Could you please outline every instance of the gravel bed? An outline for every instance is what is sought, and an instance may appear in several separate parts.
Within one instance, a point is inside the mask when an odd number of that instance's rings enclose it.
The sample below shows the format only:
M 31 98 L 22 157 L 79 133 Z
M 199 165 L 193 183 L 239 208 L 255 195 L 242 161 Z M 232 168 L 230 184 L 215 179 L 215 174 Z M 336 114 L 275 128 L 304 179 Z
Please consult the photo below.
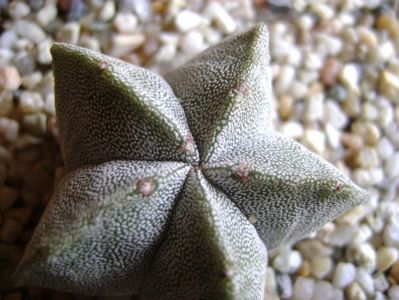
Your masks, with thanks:
M 242 31 L 259 21 L 269 23 L 275 110 L 274 121 L 279 131 L 294 138 L 341 169 L 372 195 L 368 202 L 349 211 L 304 240 L 271 251 L 266 281 L 266 299 L 328 300 L 399 299 L 399 43 L 398 2 L 379 0 L 326 0 L 322 1 L 300 0 L 275 1 L 257 0 L 204 1 L 194 0 L 153 1 L 141 0 L 38 0 L 16 1 L 0 0 L 0 144 L 0 278 L 6 278 L 18 262 L 44 209 L 51 197 L 54 186 L 65 174 L 57 141 L 58 133 L 55 113 L 50 48 L 55 40 L 91 48 L 153 70 L 162 74 L 231 34 Z M 0 294 L 0 299 L 131 299 L 135 297 L 86 297 L 37 288 L 30 288 Z

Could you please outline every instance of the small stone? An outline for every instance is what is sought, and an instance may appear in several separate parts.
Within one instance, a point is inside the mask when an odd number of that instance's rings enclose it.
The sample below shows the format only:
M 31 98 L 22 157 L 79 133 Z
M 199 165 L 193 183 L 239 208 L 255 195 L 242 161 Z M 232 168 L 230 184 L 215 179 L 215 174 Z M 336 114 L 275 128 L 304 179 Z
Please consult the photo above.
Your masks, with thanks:
M 311 300 L 313 295 L 314 287 L 315 284 L 313 279 L 302 277 L 297 277 L 297 278 L 294 284 L 293 293 L 293 299 L 298 300 Z
M 12 218 L 7 218 L 4 222 L 0 230 L 0 241 L 5 242 L 15 242 L 19 237 L 22 232 L 23 228 L 22 224 L 16 220 Z
M 204 43 L 204 38 L 202 34 L 200 32 L 196 31 L 190 31 L 190 32 L 184 35 L 181 40 L 181 44 L 180 45 L 183 52 L 189 57 L 193 56 L 199 53 L 205 49 L 206 47 Z
M 358 268 L 356 274 L 356 281 L 363 289 L 369 296 L 373 295 L 374 293 L 375 288 L 374 287 L 374 282 L 373 278 L 366 270 L 362 268 Z
M 378 117 L 378 109 L 373 104 L 365 102 L 362 106 L 362 117 L 368 120 L 373 121 L 377 119 Z
M 389 288 L 388 293 L 389 299 L 394 300 L 399 300 L 399 285 L 395 285 L 397 286 L 393 286 Z
M 348 299 L 349 300 L 367 300 L 367 296 L 363 290 L 358 283 L 354 282 L 347 290 L 346 292 Z
M 309 10 L 318 17 L 323 20 L 327 20 L 332 18 L 335 14 L 335 13 L 331 6 L 328 5 L 323 3 L 318 2 L 314 2 L 316 3 L 311 4 Z
M 35 135 L 41 136 L 45 134 L 47 130 L 47 116 L 43 113 L 37 113 L 33 114 L 28 114 L 23 116 L 22 121 L 23 126 L 31 133 Z
M 305 68 L 309 69 L 310 70 L 320 70 L 323 66 L 323 62 L 320 56 L 317 54 L 310 51 L 308 52 L 306 52 L 303 63 Z
M 308 99 L 306 107 L 305 114 L 306 121 L 318 121 L 324 118 L 324 95 L 321 93 L 316 93 L 318 94 L 311 95 Z
M 398 252 L 395 248 L 391 247 L 380 247 L 377 252 L 377 270 L 381 272 L 382 272 L 386 270 L 394 264 L 398 259 Z
M 8 48 L 6 49 L 12 48 L 14 44 L 18 39 L 18 37 L 16 33 L 12 30 L 6 30 L 5 32 L 4 30 L 0 36 L 0 48 Z
M 306 240 L 299 242 L 297 245 L 298 250 L 300 251 L 303 257 L 309 260 L 314 259 L 317 257 L 331 256 L 333 252 L 332 248 L 317 240 Z
M 304 130 L 302 124 L 299 123 L 294 121 L 288 121 L 290 122 L 286 122 L 280 125 L 279 131 L 283 134 L 291 137 L 292 138 L 299 138 L 303 136 Z
M 376 167 L 380 164 L 378 157 L 378 155 L 375 149 L 376 148 L 367 147 L 363 147 L 357 154 L 355 159 L 356 161 L 357 166 L 361 167 L 366 169 Z
M 391 247 L 399 247 L 399 223 L 395 222 L 390 222 L 385 228 L 383 234 L 384 244 Z
M 38 62 L 42 64 L 47 65 L 51 64 L 52 60 L 52 55 L 51 57 L 50 49 L 52 45 L 52 40 L 48 38 L 43 41 L 38 45 L 37 58 Z
M 367 241 L 368 239 L 372 237 L 373 233 L 370 227 L 366 224 L 361 224 L 358 231 L 354 236 L 352 242 L 351 240 L 351 245 L 360 245 Z
M 326 100 L 324 108 L 325 112 L 325 122 L 327 122 L 331 124 L 334 128 L 338 129 L 342 129 L 346 127 L 349 121 L 348 116 L 343 112 L 341 108 L 336 102 L 330 100 Z
M 156 53 L 154 56 L 154 61 L 157 63 L 161 63 L 170 62 L 175 57 L 176 51 L 176 45 L 172 44 L 168 44 L 160 47 L 160 48 Z
M 332 270 L 333 266 L 333 262 L 331 258 L 327 256 L 323 257 L 317 257 L 313 259 L 310 261 L 311 273 L 314 277 L 318 279 L 322 279 L 328 275 Z
M 376 276 L 374 276 L 374 285 L 376 290 L 379 291 L 383 292 L 387 290 L 389 287 L 389 283 L 384 274 L 380 274 Z
M 284 120 L 286 120 L 290 118 L 292 114 L 293 110 L 294 101 L 292 97 L 285 95 L 284 95 L 280 97 L 278 103 L 278 111 L 280 115 L 280 117 Z
M 99 12 L 98 18 L 102 21 L 106 21 L 105 22 L 110 20 L 114 17 L 116 9 L 115 7 L 115 3 L 116 2 L 108 0 L 110 1 L 105 1 L 105 2 Z
M 325 150 L 325 137 L 324 133 L 318 130 L 312 129 L 306 129 L 304 133 L 303 138 L 302 140 L 305 145 L 309 147 L 309 149 L 319 154 L 323 154 Z
M 340 65 L 339 61 L 333 58 L 329 58 L 325 60 L 323 67 L 321 71 L 321 82 L 326 86 L 331 86 L 335 84 L 340 70 Z
M 274 259 L 273 263 L 273 267 L 277 270 L 283 273 L 293 273 L 297 271 L 300 266 L 302 262 L 302 258 L 300 252 L 293 250 L 287 250 L 282 252 Z
M 12 1 L 9 6 L 8 8 L 8 12 L 11 17 L 15 19 L 20 19 L 26 17 L 30 12 L 30 6 L 22 1 Z
M 385 166 L 385 170 L 389 178 L 393 178 L 399 175 L 399 152 L 395 152 L 391 157 L 386 160 Z
M 390 14 L 391 13 L 387 13 L 385 14 L 381 14 L 376 21 L 376 28 L 379 30 L 386 30 L 393 39 L 399 37 L 399 22 L 396 17 L 394 13 Z
M 266 268 L 265 285 L 265 298 L 269 299 L 273 299 L 277 300 L 278 299 L 277 294 L 277 289 L 276 276 L 273 268 L 269 267 Z
M 112 56 L 117 57 L 121 57 L 130 53 L 134 50 L 141 46 L 144 42 L 145 40 L 145 36 L 141 34 L 117 34 L 112 37 L 112 45 L 111 50 L 109 54 Z
M 275 87 L 277 94 L 284 94 L 290 87 L 294 80 L 295 76 L 295 70 L 292 66 L 286 65 L 281 68 L 279 73 L 277 76 L 276 80 Z
M 398 76 L 387 70 L 383 70 L 382 69 L 378 87 L 381 94 L 395 101 L 398 99 L 399 95 L 399 80 Z
M 341 141 L 346 147 L 355 151 L 359 151 L 364 145 L 362 138 L 358 135 L 344 132 L 341 136 Z
M 136 16 L 135 15 L 131 13 L 127 13 L 119 12 L 114 19 L 113 24 L 116 29 L 119 33 L 133 33 L 136 29 L 138 21 Z
M 179 12 L 175 20 L 175 25 L 179 32 L 185 33 L 197 27 L 202 23 L 203 23 L 203 18 L 198 14 L 189 10 L 184 10 L 180 12 Z
M 24 75 L 29 74 L 34 72 L 36 67 L 36 63 L 34 57 L 30 52 L 25 51 L 21 51 L 14 55 L 13 60 L 14 66 L 17 68 L 20 75 Z
M 375 124 L 370 122 L 366 122 L 364 126 L 366 127 L 364 128 L 365 134 L 364 139 L 367 144 L 371 145 L 375 145 L 379 140 L 381 136 L 381 134 L 380 130 Z
M 21 84 L 21 78 L 17 69 L 13 66 L 3 66 L 5 67 L 0 67 L 0 87 L 5 90 L 9 90 L 12 91 L 18 89 L 18 88 Z
M 50 23 L 54 21 L 57 16 L 57 8 L 55 4 L 56 3 L 48 2 L 37 14 L 36 19 L 39 24 L 44 28 L 46 28 Z
M 22 19 L 18 20 L 14 23 L 14 29 L 17 34 L 21 37 L 25 38 L 37 44 L 38 44 L 43 41 L 46 37 L 46 35 L 42 28 L 35 23 L 27 20 Z
M 326 124 L 325 129 L 326 134 L 328 143 L 332 149 L 337 149 L 340 147 L 341 143 L 341 132 L 336 129 L 336 128 L 329 124 Z
M 0 205 L 0 212 L 3 212 L 10 208 L 14 204 L 18 197 L 19 196 L 19 192 L 15 189 L 10 187 L 4 186 L 2 187 L 0 187 L 0 200 L 1 198 Z
M 292 281 L 289 275 L 287 274 L 280 274 L 276 276 L 276 281 L 277 285 L 279 288 L 280 292 L 280 296 L 282 299 L 286 299 L 291 298 L 293 294 L 293 290 Z
M 44 106 L 44 102 L 42 97 L 40 93 L 37 92 L 25 91 L 20 94 L 19 101 L 19 108 L 21 112 L 25 114 L 38 112 L 42 110 Z
M 3 138 L 7 141 L 12 143 L 16 141 L 18 137 L 19 125 L 19 123 L 14 120 L 6 118 L 0 118 L 0 140 Z
M 322 299 L 329 300 L 334 300 L 332 299 L 333 293 L 333 289 L 332 284 L 326 281 L 319 281 L 315 283 L 314 288 L 313 295 L 311 299 L 314 300 L 318 300 Z
M 41 82 L 43 77 L 41 72 L 40 71 L 36 71 L 36 72 L 26 75 L 22 77 L 22 85 L 27 88 L 29 89 L 33 89 Z
M 389 276 L 390 275 L 398 284 L 399 282 L 399 259 L 398 261 L 394 263 L 390 270 Z
M 353 258 L 356 263 L 367 271 L 370 272 L 374 271 L 376 267 L 376 253 L 374 248 L 368 243 L 362 243 L 364 244 L 358 246 L 354 248 Z
M 330 236 L 328 242 L 330 245 L 339 246 L 343 246 L 349 243 L 352 239 L 354 235 L 357 231 L 358 230 L 358 226 L 348 226 L 340 225 L 342 226 L 337 226 L 334 231 Z
M 70 44 L 77 44 L 79 40 L 79 38 L 81 27 L 80 23 L 76 22 L 69 22 L 64 25 L 59 32 L 57 36 L 57 41 L 62 42 Z
M 349 263 L 339 262 L 335 270 L 333 277 L 333 284 L 338 288 L 344 288 L 350 284 L 355 280 L 356 274 L 356 268 L 353 264 Z
M 363 205 L 359 205 L 349 210 L 340 216 L 335 220 L 338 225 L 342 225 L 353 226 L 360 223 L 360 220 L 365 217 L 367 212 L 366 211 L 364 206 Z
M 340 81 L 350 89 L 356 91 L 358 91 L 359 87 L 359 81 L 361 77 L 361 74 L 359 65 L 355 64 L 346 64 L 342 69 L 339 75 Z
M 211 19 L 213 19 L 220 30 L 225 34 L 229 34 L 233 33 L 236 29 L 236 24 L 234 20 L 225 9 L 219 2 L 210 2 L 208 6 L 205 9 L 206 15 L 209 15 Z
M 380 158 L 384 160 L 386 160 L 393 155 L 394 151 L 395 151 L 394 147 L 390 141 L 386 137 L 382 137 L 378 142 L 376 146 L 377 152 Z

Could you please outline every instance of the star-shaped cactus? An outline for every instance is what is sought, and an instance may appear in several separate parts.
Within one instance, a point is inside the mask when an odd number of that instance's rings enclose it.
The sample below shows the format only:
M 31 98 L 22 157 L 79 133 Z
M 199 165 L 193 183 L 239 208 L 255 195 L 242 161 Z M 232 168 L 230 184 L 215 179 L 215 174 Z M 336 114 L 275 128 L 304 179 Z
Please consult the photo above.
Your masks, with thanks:
M 146 70 L 83 48 L 64 44 L 54 44 L 53 49 L 56 102 L 62 152 L 68 173 L 58 186 L 29 244 L 23 259 L 13 276 L 16 285 L 40 286 L 84 294 L 139 294 L 145 299 L 262 299 L 268 249 L 304 236 L 366 198 L 366 194 L 328 162 L 324 161 L 294 141 L 273 131 L 271 124 L 271 77 L 269 68 L 268 37 L 265 25 L 260 24 L 246 33 L 235 36 L 208 50 L 168 75 L 164 79 Z

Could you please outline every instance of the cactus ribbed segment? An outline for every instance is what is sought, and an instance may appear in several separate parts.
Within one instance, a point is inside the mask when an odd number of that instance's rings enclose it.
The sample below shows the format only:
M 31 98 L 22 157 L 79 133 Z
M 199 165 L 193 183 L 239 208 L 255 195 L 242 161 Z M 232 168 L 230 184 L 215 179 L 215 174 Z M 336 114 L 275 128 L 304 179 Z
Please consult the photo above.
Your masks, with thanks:
M 140 294 L 142 298 L 151 300 L 188 299 L 263 299 L 265 269 L 267 261 L 266 251 L 284 242 L 293 241 L 318 228 L 344 211 L 366 199 L 367 195 L 334 167 L 290 139 L 279 135 L 271 129 L 271 77 L 268 65 L 267 33 L 265 25 L 260 24 L 250 31 L 228 39 L 166 76 L 166 80 L 145 70 L 89 50 L 58 43 L 53 48 L 57 116 L 59 120 L 61 147 L 68 173 L 58 186 L 28 246 L 23 260 L 11 278 L 15 285 L 39 286 L 91 295 Z

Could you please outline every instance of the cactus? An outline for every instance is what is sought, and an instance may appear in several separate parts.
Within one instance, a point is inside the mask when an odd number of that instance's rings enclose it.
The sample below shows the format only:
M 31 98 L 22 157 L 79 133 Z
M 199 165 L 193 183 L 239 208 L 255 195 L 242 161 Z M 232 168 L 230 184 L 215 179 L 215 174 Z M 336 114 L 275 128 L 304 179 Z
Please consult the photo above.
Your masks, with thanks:
M 12 277 L 16 286 L 40 286 L 82 294 L 105 295 L 140 294 L 143 299 L 263 299 L 267 250 L 301 238 L 367 198 L 366 193 L 338 171 L 335 167 L 315 155 L 296 142 L 273 131 L 271 120 L 271 78 L 269 66 L 267 27 L 261 23 L 248 32 L 232 37 L 209 49 L 163 78 L 146 70 L 80 47 L 57 43 L 52 48 L 57 113 L 60 132 L 60 143 L 67 173 L 58 186 L 27 248 L 25 255 Z

